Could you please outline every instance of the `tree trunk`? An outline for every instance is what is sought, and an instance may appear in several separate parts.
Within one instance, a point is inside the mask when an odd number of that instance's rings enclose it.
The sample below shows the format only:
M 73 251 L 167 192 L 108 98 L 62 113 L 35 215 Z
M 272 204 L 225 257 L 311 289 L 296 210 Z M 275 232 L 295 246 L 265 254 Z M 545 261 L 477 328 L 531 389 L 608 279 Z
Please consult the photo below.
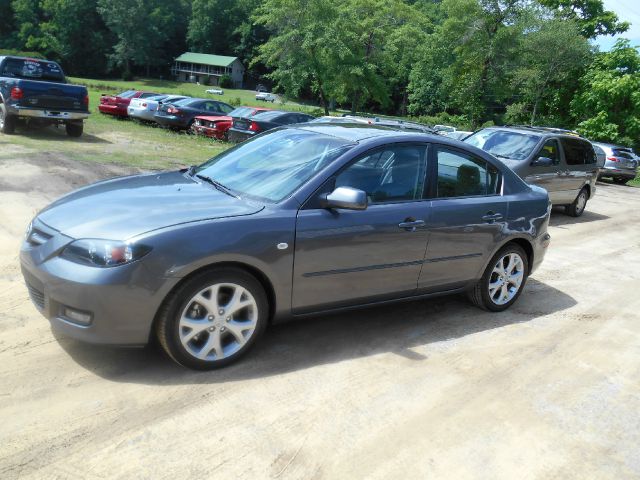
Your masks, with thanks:
M 400 115 L 405 116 L 406 116 L 407 112 L 408 94 L 407 89 L 405 86 L 403 93 L 400 111 Z
M 352 98 L 351 113 L 352 115 L 356 115 L 358 105 L 359 97 L 359 91 L 355 91 Z

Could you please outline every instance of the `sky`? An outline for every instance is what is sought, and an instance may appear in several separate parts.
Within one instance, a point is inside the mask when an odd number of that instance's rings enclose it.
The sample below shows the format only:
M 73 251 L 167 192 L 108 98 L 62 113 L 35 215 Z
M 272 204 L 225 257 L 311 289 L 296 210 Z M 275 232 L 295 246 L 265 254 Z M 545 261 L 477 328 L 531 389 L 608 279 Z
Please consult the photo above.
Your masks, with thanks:
M 603 0 L 606 10 L 614 11 L 622 21 L 629 21 L 631 25 L 628 31 L 620 35 L 614 37 L 608 36 L 600 36 L 594 42 L 599 46 L 601 51 L 608 51 L 614 44 L 618 38 L 626 38 L 631 40 L 632 45 L 640 45 L 640 0 Z

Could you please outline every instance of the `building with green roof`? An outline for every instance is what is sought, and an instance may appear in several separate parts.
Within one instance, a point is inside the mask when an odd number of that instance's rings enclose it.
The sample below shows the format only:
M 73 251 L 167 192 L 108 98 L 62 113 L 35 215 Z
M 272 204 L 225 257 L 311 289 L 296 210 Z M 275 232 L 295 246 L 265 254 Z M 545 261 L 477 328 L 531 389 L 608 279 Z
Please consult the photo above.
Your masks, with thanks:
M 222 76 L 227 75 L 231 77 L 234 88 L 242 88 L 243 84 L 244 71 L 244 67 L 237 57 L 187 52 L 176 58 L 172 67 L 172 73 L 177 81 L 184 82 L 198 83 L 215 86 L 219 85 Z

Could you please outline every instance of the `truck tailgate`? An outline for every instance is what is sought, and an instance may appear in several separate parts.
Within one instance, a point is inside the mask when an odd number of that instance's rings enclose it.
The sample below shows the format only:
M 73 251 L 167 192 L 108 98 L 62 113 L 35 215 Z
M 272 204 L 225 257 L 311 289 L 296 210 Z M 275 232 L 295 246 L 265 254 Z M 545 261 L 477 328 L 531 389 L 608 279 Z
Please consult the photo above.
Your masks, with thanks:
M 85 99 L 87 92 L 84 86 L 26 80 L 20 80 L 18 85 L 24 94 L 18 105 L 30 108 L 40 108 L 50 110 L 73 111 L 86 111 L 88 107 Z

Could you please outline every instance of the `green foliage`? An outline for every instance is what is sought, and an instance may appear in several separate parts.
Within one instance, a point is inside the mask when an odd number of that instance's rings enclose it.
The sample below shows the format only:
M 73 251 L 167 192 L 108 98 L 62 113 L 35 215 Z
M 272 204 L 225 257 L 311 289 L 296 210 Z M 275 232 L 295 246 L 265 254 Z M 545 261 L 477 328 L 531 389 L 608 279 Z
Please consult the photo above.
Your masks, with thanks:
M 33 58 L 44 59 L 45 57 L 41 54 L 37 52 L 23 51 L 18 50 L 14 49 L 0 49 L 0 56 L 5 55 L 19 56 Z
M 219 82 L 219 86 L 222 88 L 231 88 L 233 87 L 233 83 L 232 78 L 228 75 L 226 74 L 221 76 Z
M 631 47 L 629 40 L 619 40 L 610 52 L 598 54 L 590 67 L 580 81 L 580 87 L 571 104 L 572 112 L 578 123 L 578 132 L 596 140 L 613 141 L 640 146 L 640 54 L 637 48 Z
M 233 106 L 240 106 L 242 103 L 242 101 L 240 97 L 237 97 L 230 99 L 229 103 Z
M 628 22 L 620 21 L 614 12 L 605 10 L 604 3 L 600 0 L 538 0 L 540 4 L 548 8 L 560 18 L 577 22 L 581 35 L 588 39 L 592 39 L 599 35 L 613 35 L 627 31 L 630 25 Z

